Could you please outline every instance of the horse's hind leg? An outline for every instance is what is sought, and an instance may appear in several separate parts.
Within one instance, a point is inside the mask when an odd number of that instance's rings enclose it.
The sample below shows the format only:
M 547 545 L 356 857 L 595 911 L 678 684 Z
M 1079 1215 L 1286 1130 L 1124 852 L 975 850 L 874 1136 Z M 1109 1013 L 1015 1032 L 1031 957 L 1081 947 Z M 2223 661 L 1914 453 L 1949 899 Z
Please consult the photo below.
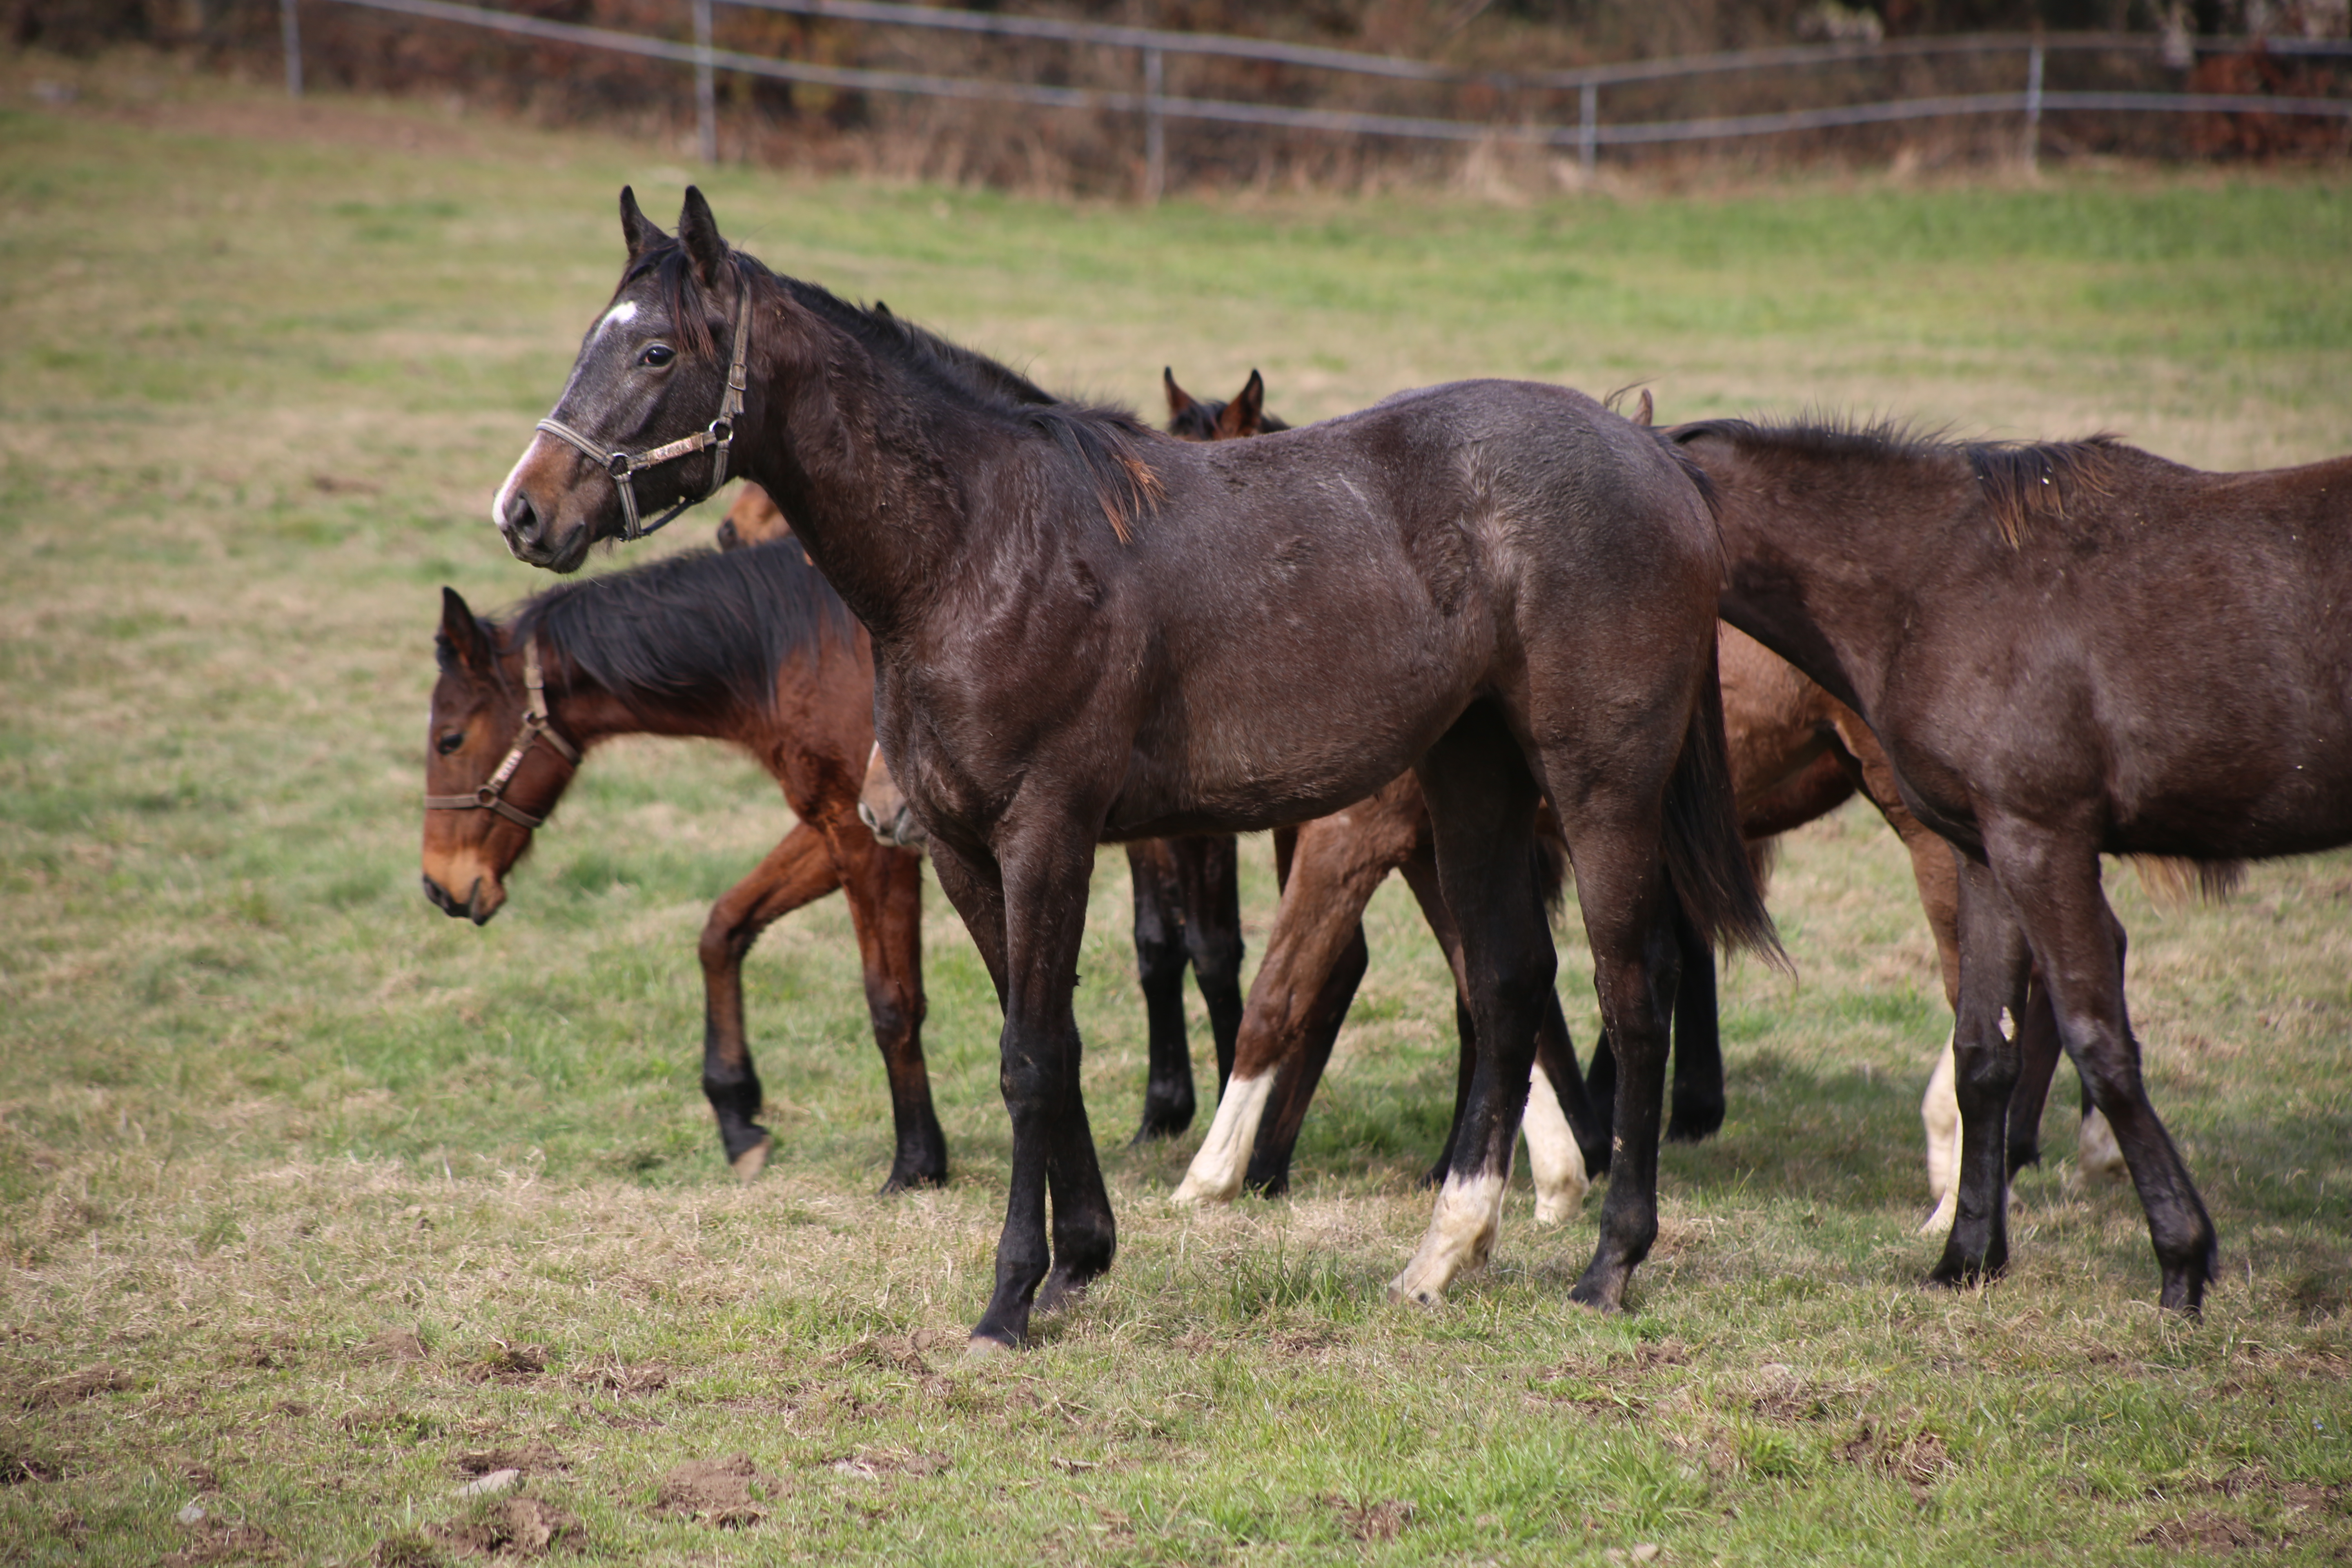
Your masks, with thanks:
M 1719 1131 L 1726 1113 L 1724 1067 L 1721 1050 L 1715 953 L 1676 900 L 1672 902 L 1674 928 L 1680 959 L 1679 979 L 1674 1007 L 1673 1081 L 1671 1112 L 1664 1135 L 1668 1142 L 1701 1142 Z
M 1184 939 L 1208 1016 L 1218 1064 L 1220 1095 L 1231 1076 L 1244 1005 L 1240 979 L 1244 954 L 1238 895 L 1237 842 L 1233 835 L 1213 835 L 1171 841 L 1176 880 L 1182 901 Z
M 1447 1176 L 1434 1205 L 1431 1225 L 1413 1258 L 1389 1287 L 1394 1299 L 1434 1303 L 1455 1276 L 1486 1261 L 1497 1235 L 1501 1199 L 1524 1110 L 1545 994 L 1552 984 L 1555 963 L 1537 869 L 1534 821 L 1539 794 L 1517 744 L 1495 710 L 1480 704 L 1464 714 L 1416 767 L 1430 809 L 1444 901 L 1461 935 L 1464 970 L 1478 1045 L 1478 1057 Z
M 1182 998 L 1183 975 L 1189 958 L 1176 860 L 1177 841 L 1154 839 L 1128 844 L 1134 910 L 1133 936 L 1139 981 L 1146 1003 L 1149 1067 L 1141 1121 L 1133 1142 L 1138 1143 L 1181 1133 L 1195 1117 L 1196 1102 Z
M 715 902 L 707 920 L 698 948 L 706 991 L 706 1028 L 703 1089 L 716 1116 L 725 1154 L 737 1175 L 749 1182 L 763 1169 L 771 1144 L 768 1131 L 756 1122 L 763 1093 L 749 1048 L 741 983 L 741 963 L 761 931 L 777 919 L 840 886 L 839 874 L 823 834 L 804 823 L 796 825 L 752 872 Z
M 890 1084 L 896 1149 L 881 1194 L 946 1184 L 949 1173 L 946 1145 L 931 1097 L 920 1034 L 927 1006 L 921 974 L 920 926 L 921 859 L 916 851 L 882 845 L 855 818 L 835 826 L 833 837 L 861 957 L 869 1016 Z

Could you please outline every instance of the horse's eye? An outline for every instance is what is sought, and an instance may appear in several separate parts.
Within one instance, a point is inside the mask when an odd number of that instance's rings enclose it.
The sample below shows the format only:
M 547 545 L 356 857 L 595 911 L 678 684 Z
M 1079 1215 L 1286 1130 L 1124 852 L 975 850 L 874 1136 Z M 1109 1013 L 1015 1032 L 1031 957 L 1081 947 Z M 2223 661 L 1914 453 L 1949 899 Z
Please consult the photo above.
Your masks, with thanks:
M 436 744 L 437 752 L 445 756 L 454 753 L 465 744 L 466 736 L 462 731 L 453 731 L 443 734 L 437 738 Z
M 647 347 L 641 355 L 641 363 L 656 368 L 666 365 L 675 358 L 674 352 L 667 344 L 656 343 Z

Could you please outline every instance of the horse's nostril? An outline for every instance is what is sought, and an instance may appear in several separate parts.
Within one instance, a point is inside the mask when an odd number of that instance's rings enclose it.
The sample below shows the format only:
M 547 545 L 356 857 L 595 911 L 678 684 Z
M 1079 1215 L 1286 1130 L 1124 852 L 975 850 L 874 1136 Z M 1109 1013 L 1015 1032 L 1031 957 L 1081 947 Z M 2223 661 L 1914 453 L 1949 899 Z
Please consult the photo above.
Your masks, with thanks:
M 519 489 L 509 494 L 504 505 L 500 521 L 509 538 L 528 541 L 535 538 L 539 531 L 539 521 L 535 509 L 527 494 Z
M 738 549 L 740 541 L 732 520 L 722 521 L 716 532 L 716 542 L 721 551 Z

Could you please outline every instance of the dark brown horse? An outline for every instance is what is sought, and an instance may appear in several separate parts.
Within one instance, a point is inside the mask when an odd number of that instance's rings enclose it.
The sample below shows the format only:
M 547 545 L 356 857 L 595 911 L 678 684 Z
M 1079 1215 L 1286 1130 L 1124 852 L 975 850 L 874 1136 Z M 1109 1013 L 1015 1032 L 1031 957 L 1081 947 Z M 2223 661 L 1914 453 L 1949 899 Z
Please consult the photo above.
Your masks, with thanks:
M 2218 1267 L 2215 1231 L 2181 1159 L 2147 1100 L 2123 990 L 2125 932 L 2102 893 L 2102 851 L 2221 862 L 2322 850 L 2352 838 L 2352 458 L 2265 473 L 2203 474 L 2105 438 L 2022 446 L 1923 440 L 1893 429 L 1712 421 L 1664 433 L 1715 479 L 1730 571 L 1722 613 L 1863 714 L 1882 743 L 1906 806 L 1958 850 L 1959 990 L 1956 1087 L 1962 1120 L 1958 1216 L 1933 1279 L 1949 1284 L 1996 1274 L 2006 1265 L 2007 1120 L 2025 1021 L 2042 1004 L 2122 1150 L 2147 1213 L 2166 1308 L 2196 1312 Z
M 1235 841 L 1231 835 L 1170 840 L 1142 840 L 1128 845 L 1135 914 L 1133 929 L 1139 983 L 1146 1002 L 1149 1069 L 1138 1142 L 1179 1134 L 1191 1125 L 1197 1108 L 1181 989 L 1185 969 L 1191 966 L 1206 1006 L 1218 1065 L 1220 1092 L 1232 1067 L 1234 1044 L 1243 1006 L 1239 975 L 1244 957 Z M 869 760 L 858 807 L 860 816 L 884 844 L 919 849 L 924 836 L 876 746 Z M 791 540 L 790 521 L 759 485 L 745 484 L 717 533 L 721 549 Z
M 445 590 L 427 758 L 423 879 L 426 896 L 447 912 L 485 922 L 505 903 L 505 879 L 571 781 L 579 757 L 614 734 L 646 733 L 717 738 L 748 750 L 774 776 L 799 821 L 754 871 L 713 905 L 699 943 L 706 991 L 704 1085 L 730 1165 L 747 1180 L 765 1164 L 771 1138 L 755 1120 L 763 1098 L 748 1045 L 741 981 L 742 960 L 768 924 L 838 887 L 845 893 L 864 968 L 867 1005 L 890 1083 L 897 1146 L 884 1192 L 944 1182 L 948 1157 L 929 1094 L 919 1032 L 926 1010 L 920 967 L 920 864 L 916 855 L 878 845 L 856 816 L 856 794 L 872 742 L 870 646 L 840 602 L 797 550 L 787 546 L 674 559 L 540 595 L 504 625 L 478 619 L 453 590 Z M 543 681 L 544 700 L 529 689 L 531 673 Z
M 1703 935 L 1778 950 L 1738 833 L 1726 773 L 1713 631 L 1722 567 L 1705 498 L 1672 450 L 1579 393 L 1534 384 L 1470 383 L 1402 395 L 1361 414 L 1254 440 L 1193 444 L 1157 436 L 1125 413 L 1032 400 L 956 370 L 961 350 L 730 251 L 699 193 L 689 190 L 675 239 L 622 199 L 628 258 L 612 304 L 587 335 L 562 397 L 494 500 L 494 520 L 519 559 L 567 571 L 651 508 L 706 496 L 730 470 L 761 482 L 792 518 L 798 539 L 875 638 L 878 739 L 930 835 L 935 867 L 990 968 L 1004 1007 L 1002 1082 L 1013 1125 L 1012 1183 L 992 1297 L 973 1333 L 977 1350 L 1019 1343 L 1031 1321 L 1109 1267 L 1116 1230 L 1081 1097 L 1072 996 L 1094 849 L 1104 840 L 1267 828 L 1338 810 L 1413 766 L 1430 805 L 1444 899 L 1460 926 L 1480 1059 L 1449 1173 L 1421 1247 L 1391 1290 L 1426 1301 L 1489 1251 L 1555 962 L 1536 873 L 1535 810 L 1549 796 L 1574 858 L 1602 1011 L 1622 1061 L 1612 1186 L 1577 1300 L 1613 1308 L 1656 1235 L 1655 1161 L 1679 903 Z

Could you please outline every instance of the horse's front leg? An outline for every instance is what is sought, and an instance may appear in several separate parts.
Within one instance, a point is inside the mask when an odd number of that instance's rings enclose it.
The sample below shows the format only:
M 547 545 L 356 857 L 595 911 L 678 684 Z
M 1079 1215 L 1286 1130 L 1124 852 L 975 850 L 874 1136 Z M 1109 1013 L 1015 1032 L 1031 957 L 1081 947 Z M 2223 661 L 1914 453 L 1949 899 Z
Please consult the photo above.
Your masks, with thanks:
M 713 904 L 698 945 L 706 993 L 706 1026 L 703 1089 L 717 1120 L 725 1155 L 738 1177 L 748 1182 L 761 1173 L 771 1150 L 770 1134 L 755 1120 L 762 1102 L 762 1089 L 749 1049 L 741 980 L 742 963 L 762 930 L 783 915 L 833 890 L 841 880 L 824 837 L 806 823 L 796 825 L 751 874 Z
M 1957 907 L 1959 971 L 1951 1085 L 1960 1121 L 1959 1153 L 1953 1174 L 1952 1228 L 1929 1282 L 1950 1286 L 1997 1275 L 2006 1267 L 2007 1119 L 2019 1071 L 2018 1035 L 2026 1008 L 2032 958 L 2006 893 L 1989 867 L 1962 859 L 1958 868 Z
M 1463 715 L 1416 767 L 1430 809 L 1443 900 L 1461 938 L 1461 970 L 1478 1050 L 1469 1092 L 1455 1131 L 1451 1163 L 1422 1245 L 1389 1289 L 1391 1299 L 1433 1304 L 1458 1274 L 1485 1263 L 1498 1235 L 1501 1201 L 1528 1096 L 1537 1034 L 1556 969 L 1541 890 L 1537 884 L 1534 821 L 1539 794 L 1515 740 L 1492 709 L 1478 707 Z
M 1182 998 L 1183 977 L 1190 957 L 1176 860 L 1177 840 L 1147 839 L 1127 845 L 1134 911 L 1133 936 L 1139 984 L 1145 1001 L 1148 1036 L 1148 1070 L 1141 1119 L 1135 1143 L 1178 1135 L 1190 1126 L 1197 1109 Z
M 1001 955 L 992 966 L 1005 1009 L 1001 1045 L 1001 1082 L 1013 1132 L 1010 1189 L 991 1300 L 971 1337 L 975 1352 L 1019 1345 L 1026 1337 L 1033 1310 L 1054 1309 L 1109 1267 L 1115 1249 L 1115 1226 L 1079 1090 L 1079 1041 L 1072 1005 L 1094 849 L 1092 826 L 1070 819 L 1000 833 L 993 863 L 933 841 L 934 865 L 984 952 Z

